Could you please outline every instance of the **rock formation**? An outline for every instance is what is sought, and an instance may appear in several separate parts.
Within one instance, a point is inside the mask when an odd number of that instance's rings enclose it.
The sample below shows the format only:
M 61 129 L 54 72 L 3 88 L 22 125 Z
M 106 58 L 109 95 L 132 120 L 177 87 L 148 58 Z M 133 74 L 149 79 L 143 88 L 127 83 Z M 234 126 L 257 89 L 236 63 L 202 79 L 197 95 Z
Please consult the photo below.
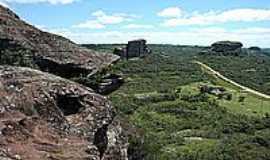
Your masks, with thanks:
M 229 56 L 227 55 L 234 56 L 238 56 L 243 53 L 242 46 L 243 48 L 243 44 L 241 42 L 225 41 L 218 41 L 220 42 L 216 42 L 212 44 L 210 49 L 210 53 L 214 55 L 218 55 Z
M 247 48 L 252 51 L 255 51 L 260 52 L 262 49 L 261 48 L 256 46 L 252 46 L 252 47 Z
M 104 97 L 96 93 L 90 88 L 63 78 L 71 79 L 81 77 L 88 78 L 106 70 L 108 66 L 117 61 L 119 57 L 115 55 L 95 52 L 79 46 L 67 39 L 60 36 L 41 31 L 21 20 L 17 15 L 7 8 L 0 6 L 0 66 L 0 85 L 0 160 L 102 160 L 126 160 L 128 146 L 126 137 L 119 121 L 115 116 L 115 112 L 109 101 Z M 24 66 L 32 68 L 14 67 L 11 66 Z M 59 76 L 43 72 L 42 71 L 50 72 Z
M 243 44 L 241 42 L 227 41 L 219 41 L 212 44 L 211 47 L 207 48 L 199 53 L 199 54 L 204 55 L 209 55 L 226 56 L 238 56 L 242 54 L 246 54 L 246 52 L 243 48 L 242 50 Z
M 4 64 L 34 68 L 43 71 L 49 72 L 65 78 L 71 79 L 80 77 L 88 81 L 94 81 L 93 75 L 107 69 L 112 64 L 119 60 L 119 56 L 113 54 L 101 53 L 82 47 L 63 37 L 45 32 L 41 31 L 33 26 L 30 25 L 20 19 L 17 15 L 7 8 L 0 6 L 0 65 Z M 111 83 L 115 86 L 106 86 L 105 90 L 117 89 L 121 84 Z M 97 88 L 99 87 L 90 85 L 88 87 Z
M 137 57 L 142 57 L 146 56 L 146 55 L 151 53 L 151 50 L 147 47 L 146 42 L 147 41 L 143 39 L 139 39 L 137 40 L 129 41 L 126 48 L 115 48 L 114 53 L 115 54 L 119 56 L 123 59 L 127 59 Z
M 14 13 L 10 10 L 4 7 L 0 6 L 0 47 L 2 54 L 0 57 L 0 61 L 5 63 L 5 58 L 8 57 L 7 63 L 11 65 L 16 65 L 21 59 L 26 60 L 29 64 L 25 64 L 22 66 L 36 66 L 35 68 L 50 72 L 67 78 L 74 77 L 81 75 L 91 75 L 99 71 L 118 60 L 120 58 L 117 56 L 112 54 L 98 53 L 92 50 L 87 49 L 82 47 L 63 37 L 45 32 L 41 31 L 33 26 L 28 24 L 22 20 Z M 8 53 L 5 57 L 2 56 Z M 17 55 L 19 51 L 21 54 Z M 15 60 L 19 58 L 19 60 Z
M 216 42 L 213 44 L 211 46 L 212 51 L 219 52 L 232 52 L 242 48 L 243 46 L 244 45 L 240 42 L 226 41 L 218 41 L 220 42 Z
M 127 147 L 126 140 L 119 122 L 114 119 L 115 114 L 112 107 L 107 99 L 95 93 L 90 89 L 79 84 L 56 76 L 39 71 L 27 68 L 0 66 L 0 159 L 11 160 L 17 159 L 26 160 L 84 160 L 101 160 L 99 159 L 107 160 L 111 159 L 118 160 L 127 160 Z

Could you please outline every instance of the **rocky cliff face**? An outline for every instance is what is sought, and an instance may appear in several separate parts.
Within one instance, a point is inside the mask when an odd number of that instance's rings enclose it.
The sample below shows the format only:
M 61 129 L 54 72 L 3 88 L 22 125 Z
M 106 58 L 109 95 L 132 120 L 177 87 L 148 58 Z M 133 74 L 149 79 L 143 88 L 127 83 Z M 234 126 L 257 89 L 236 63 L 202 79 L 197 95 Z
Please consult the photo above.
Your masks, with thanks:
M 16 65 L 21 62 L 23 66 L 34 66 L 36 68 L 68 78 L 83 75 L 91 75 L 105 68 L 119 59 L 119 57 L 115 55 L 111 54 L 99 53 L 79 46 L 67 39 L 60 36 L 41 31 L 38 29 L 28 24 L 22 20 L 14 13 L 10 10 L 4 7 L 0 6 L 0 46 L 1 52 L 0 61 L 7 64 Z M 26 60 L 27 64 L 24 64 Z
M 120 122 L 114 119 L 115 114 L 112 107 L 107 99 L 95 93 L 90 89 L 74 82 L 49 74 L 39 71 L 27 68 L 0 66 L 0 159 L 11 160 L 15 159 L 30 160 L 87 160 L 107 160 L 111 159 L 118 160 L 123 160 L 127 159 L 127 147 L 126 140 L 121 127 Z
M 117 61 L 120 57 L 110 54 L 100 53 L 80 47 L 71 41 L 60 36 L 41 31 L 21 20 L 17 15 L 7 8 L 0 6 L 0 160 L 112 160 L 126 160 L 128 144 L 119 120 L 116 119 L 114 110 L 109 101 L 104 97 L 96 93 L 92 89 L 64 78 L 85 77 L 86 78 L 90 77 L 98 72 L 104 72 L 108 66 Z M 25 66 L 32 68 L 14 67 L 11 66 Z M 64 79 L 54 75 L 54 74 L 59 75 Z

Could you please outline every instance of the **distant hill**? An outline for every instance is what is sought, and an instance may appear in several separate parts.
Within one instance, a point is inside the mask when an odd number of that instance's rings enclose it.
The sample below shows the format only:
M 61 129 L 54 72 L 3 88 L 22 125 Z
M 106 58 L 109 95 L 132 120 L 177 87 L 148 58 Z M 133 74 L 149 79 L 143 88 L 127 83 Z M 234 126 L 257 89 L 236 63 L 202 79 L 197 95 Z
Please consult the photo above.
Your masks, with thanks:
M 270 56 L 270 48 L 267 48 L 262 50 L 265 54 Z

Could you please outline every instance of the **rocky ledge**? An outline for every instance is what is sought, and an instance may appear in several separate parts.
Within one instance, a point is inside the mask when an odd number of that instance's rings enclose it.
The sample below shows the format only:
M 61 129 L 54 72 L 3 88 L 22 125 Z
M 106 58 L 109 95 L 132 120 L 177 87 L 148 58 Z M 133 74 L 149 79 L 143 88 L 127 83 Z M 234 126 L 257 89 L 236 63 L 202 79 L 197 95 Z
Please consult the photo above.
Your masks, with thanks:
M 49 74 L 39 71 L 27 68 L 3 66 L 0 66 L 0 159 L 9 160 L 99 160 L 107 160 L 111 159 L 118 160 L 127 160 L 127 141 L 125 137 L 119 121 L 114 118 L 115 114 L 113 108 L 107 99 L 95 93 L 90 89 L 77 83 Z
M 0 59 L 1 63 L 12 65 L 33 67 L 40 70 L 49 72 L 67 78 L 82 76 L 90 76 L 99 71 L 101 71 L 113 63 L 119 60 L 120 57 L 112 54 L 105 53 L 101 53 L 82 47 L 63 37 L 46 32 L 44 32 L 20 19 L 16 14 L 9 9 L 0 5 L 0 48 L 1 52 Z

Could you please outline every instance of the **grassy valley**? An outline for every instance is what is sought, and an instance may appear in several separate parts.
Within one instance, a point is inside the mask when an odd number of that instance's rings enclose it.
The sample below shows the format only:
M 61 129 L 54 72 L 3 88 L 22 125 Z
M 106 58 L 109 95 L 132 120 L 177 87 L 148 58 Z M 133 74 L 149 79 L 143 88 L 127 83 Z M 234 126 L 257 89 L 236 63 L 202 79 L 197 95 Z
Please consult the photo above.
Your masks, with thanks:
M 109 96 L 121 117 L 129 121 L 126 122 L 136 127 L 136 131 L 131 132 L 129 139 L 131 145 L 129 150 L 131 159 L 139 159 L 143 157 L 147 160 L 188 159 L 194 160 L 197 159 L 243 159 L 247 160 L 258 159 L 266 159 L 270 156 L 268 152 L 270 148 L 270 132 L 269 128 L 270 116 L 270 101 L 242 91 L 238 88 L 208 73 L 196 64 L 192 63 L 193 60 L 199 60 L 208 64 L 221 72 L 226 69 L 231 71 L 227 76 L 236 75 L 241 68 L 245 66 L 253 67 L 249 64 L 253 61 L 257 62 L 261 58 L 247 57 L 209 57 L 198 56 L 198 54 L 204 47 L 179 46 L 165 45 L 151 45 L 153 53 L 143 59 L 124 60 L 120 62 L 113 67 L 112 72 L 122 75 L 126 81 L 120 89 L 114 92 Z M 204 84 L 224 87 L 232 96 L 231 100 L 221 99 L 213 95 L 200 92 L 199 86 Z M 251 87 L 252 75 L 249 82 L 242 79 L 235 79 Z M 258 75 L 264 82 L 268 80 L 264 78 L 266 72 L 261 71 Z M 266 70 L 259 68 L 267 64 L 253 63 L 252 64 L 262 70 Z M 244 61 L 248 63 L 241 63 L 230 65 L 239 60 Z M 263 55 L 261 59 L 267 59 Z M 222 68 L 223 64 L 228 64 Z M 257 75 L 253 75 L 255 79 Z

